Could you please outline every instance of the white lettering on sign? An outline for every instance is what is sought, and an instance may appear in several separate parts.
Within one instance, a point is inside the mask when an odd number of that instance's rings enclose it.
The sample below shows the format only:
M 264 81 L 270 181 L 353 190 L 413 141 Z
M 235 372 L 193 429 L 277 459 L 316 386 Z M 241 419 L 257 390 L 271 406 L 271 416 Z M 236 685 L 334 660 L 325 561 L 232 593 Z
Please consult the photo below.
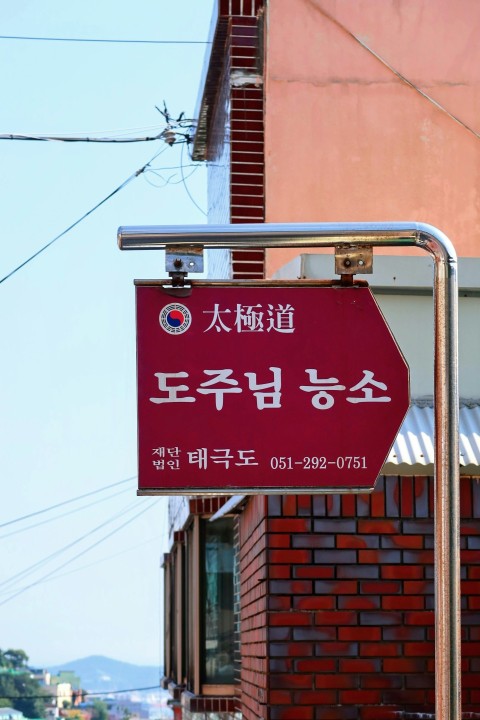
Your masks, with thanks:
M 150 401 L 157 404 L 172 402 L 195 402 L 195 397 L 181 397 L 177 393 L 189 391 L 189 387 L 185 385 L 167 385 L 167 380 L 170 378 L 185 378 L 189 376 L 187 372 L 168 373 L 160 372 L 154 374 L 158 379 L 159 390 L 163 392 L 167 392 L 167 397 L 159 398 L 150 398 Z
M 259 303 L 255 305 L 245 305 L 237 304 L 235 309 L 220 309 L 220 304 L 215 304 L 213 310 L 203 310 L 204 315 L 212 315 L 211 322 L 204 331 L 231 332 L 235 327 L 236 333 L 251 333 L 276 332 L 289 334 L 294 332 L 294 307 L 288 303 L 284 305 L 280 304 L 276 306 L 269 304 L 265 308 Z
M 201 384 L 197 391 L 202 394 L 214 394 L 216 409 L 220 411 L 223 407 L 224 393 L 241 393 L 242 389 L 238 387 L 214 387 L 218 383 L 223 383 L 232 386 L 238 386 L 238 380 L 230 379 L 230 375 L 234 372 L 230 369 L 225 369 L 221 370 L 204 370 L 204 374 L 211 376 L 213 376 L 212 379 Z
M 300 386 L 300 389 L 306 392 L 312 392 L 316 393 L 312 397 L 312 405 L 317 409 L 323 410 L 328 409 L 334 405 L 334 396 L 330 393 L 333 391 L 346 390 L 345 386 L 340 384 L 337 378 L 332 377 L 319 379 L 318 376 L 318 371 L 314 369 L 307 369 L 306 372 L 312 385 L 304 385 Z
M 207 469 L 209 463 L 220 464 L 227 470 L 232 466 L 241 467 L 245 467 L 258 466 L 255 456 L 255 451 L 251 449 L 244 449 L 232 450 L 229 448 L 215 448 L 211 449 L 203 447 L 184 451 L 184 456 L 186 456 L 186 464 L 191 465 L 196 465 L 198 469 Z M 176 470 L 180 469 L 181 457 L 182 450 L 178 447 L 174 448 L 158 447 L 152 449 L 152 456 L 157 456 L 152 461 L 152 465 L 157 471 L 172 470 Z
M 370 384 L 384 391 L 387 390 L 387 386 L 383 383 L 373 379 L 373 372 L 367 370 L 363 370 L 364 376 L 358 384 L 350 388 L 351 393 L 361 389 L 364 394 L 363 397 L 347 397 L 348 402 L 353 403 L 376 402 L 390 402 L 392 397 L 386 396 L 381 396 L 373 397 L 373 389 L 367 386 Z
M 224 406 L 224 395 L 229 394 L 239 394 L 243 392 L 238 380 L 234 378 L 232 369 L 203 369 L 203 374 L 209 377 L 196 388 L 198 394 L 214 396 L 216 410 L 221 411 Z M 318 369 L 310 368 L 305 370 L 311 384 L 298 386 L 303 392 L 312 393 L 311 402 L 314 408 L 321 411 L 331 409 L 335 402 L 335 394 L 347 390 L 337 377 L 318 378 Z M 248 389 L 253 392 L 258 410 L 281 408 L 281 393 L 282 370 L 278 367 L 268 367 L 273 376 L 273 380 L 261 383 L 258 379 L 258 373 L 252 372 L 242 373 L 248 379 Z M 198 398 L 185 394 L 190 392 L 190 386 L 183 384 L 174 384 L 174 380 L 188 378 L 189 374 L 183 370 L 175 373 L 160 372 L 154 373 L 158 381 L 158 390 L 166 395 L 158 397 L 149 397 L 150 402 L 157 404 L 195 402 Z M 370 370 L 363 370 L 363 377 L 358 383 L 349 388 L 350 393 L 362 393 L 358 395 L 348 396 L 347 401 L 354 404 L 363 403 L 380 403 L 391 402 L 391 396 L 378 394 L 378 390 L 384 391 L 388 390 L 386 383 L 374 379 L 374 372 Z

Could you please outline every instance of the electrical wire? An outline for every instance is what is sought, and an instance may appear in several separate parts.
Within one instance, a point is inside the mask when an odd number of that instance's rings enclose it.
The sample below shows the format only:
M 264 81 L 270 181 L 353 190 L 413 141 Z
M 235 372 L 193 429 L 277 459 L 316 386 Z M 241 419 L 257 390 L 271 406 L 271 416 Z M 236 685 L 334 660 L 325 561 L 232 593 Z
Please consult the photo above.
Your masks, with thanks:
M 46 250 L 57 241 L 78 225 L 85 219 L 125 187 L 133 180 L 143 173 L 155 159 L 168 149 L 167 146 L 157 153 L 143 166 L 131 175 L 113 191 L 68 227 L 55 237 L 6 275 L 0 279 L 0 285 L 10 278 Z
M 163 140 L 166 130 L 162 130 L 160 133 L 154 136 L 134 137 L 100 137 L 96 138 L 91 136 L 87 137 L 81 137 L 62 135 L 55 136 L 53 135 L 33 135 L 8 133 L 4 134 L 0 134 L 0 140 L 27 141 L 36 141 L 76 143 L 114 143 L 118 144 L 125 143 L 149 142 L 159 140 Z
M 353 39 L 404 83 L 419 94 L 438 109 L 478 139 L 480 139 L 480 133 L 476 131 L 468 125 L 460 118 L 451 112 L 444 106 L 410 80 L 393 66 L 384 58 L 371 48 L 360 38 L 313 0 L 309 0 L 311 5 L 326 18 L 334 24 Z
M 173 180 L 177 173 L 172 174 L 169 178 L 165 179 L 158 171 L 153 169 L 149 169 L 144 175 L 144 180 L 154 187 L 159 188 L 165 187 L 167 185 L 176 185 L 181 183 L 182 179 L 174 181 Z M 149 179 L 148 176 L 149 173 L 154 175 L 160 178 L 164 182 L 160 183 L 156 183 Z M 186 177 L 185 175 L 185 180 L 192 176 L 198 169 L 199 165 L 189 165 L 185 167 L 192 167 L 194 168 Z
M 17 583 L 15 582 L 31 574 L 47 563 L 69 550 L 73 547 L 92 535 L 126 514 L 132 509 L 131 502 L 120 511 L 86 533 L 56 551 L 18 572 L 0 583 L 0 589 Z M 12 592 L 10 588 L 7 592 Z M 6 594 L 3 590 L 1 594 Z
M 118 690 L 111 690 L 100 692 L 89 692 L 82 690 L 73 692 L 79 692 L 83 697 L 97 696 L 101 696 L 125 693 L 130 692 L 137 692 L 151 690 L 161 690 L 160 685 L 152 686 L 136 688 L 130 688 Z M 57 695 L 41 694 L 43 695 L 14 696 L 2 695 L 2 699 L 17 700 L 26 700 L 41 699 L 45 700 L 57 698 Z
M 180 163 L 180 167 L 182 182 L 184 186 L 186 192 L 191 201 L 195 206 L 203 215 L 207 217 L 207 213 L 199 206 L 191 194 L 186 183 L 184 173 L 183 156 L 184 148 L 182 145 L 181 152 Z
M 54 581 L 97 565 L 103 563 L 137 549 L 148 544 L 162 540 L 166 537 L 166 533 L 164 530 L 161 534 L 151 538 L 150 539 L 136 545 L 130 547 L 118 552 L 82 566 L 70 570 L 51 577 L 46 580 L 42 581 L 42 583 Z
M 122 480 L 70 499 L 50 506 L 41 510 L 30 513 L 0 524 L 0 528 L 2 528 L 45 513 L 58 508 L 104 491 L 109 489 L 131 481 L 138 477 L 135 475 Z
M 142 39 L 117 39 L 95 38 L 50 37 L 40 36 L 27 36 L 5 35 L 0 35 L 0 40 L 33 41 L 62 42 L 91 43 L 104 43 L 113 44 L 117 43 L 124 44 L 150 44 L 181 45 L 185 44 L 204 45 L 212 44 L 211 41 L 188 40 Z
M 102 543 L 108 539 L 149 510 L 157 504 L 158 500 L 149 504 L 137 514 L 118 527 L 113 530 L 102 538 L 95 542 L 79 553 L 45 575 L 33 582 L 15 592 L 0 603 L 0 606 L 3 606 L 28 590 L 34 587 L 64 568 L 74 561 Z
M 114 498 L 131 491 L 129 487 L 101 499 L 97 499 L 92 502 L 56 516 L 27 526 L 0 536 L 0 540 L 13 536 L 55 521 L 59 519 L 63 519 L 68 516 L 89 508 L 93 506 L 97 506 Z

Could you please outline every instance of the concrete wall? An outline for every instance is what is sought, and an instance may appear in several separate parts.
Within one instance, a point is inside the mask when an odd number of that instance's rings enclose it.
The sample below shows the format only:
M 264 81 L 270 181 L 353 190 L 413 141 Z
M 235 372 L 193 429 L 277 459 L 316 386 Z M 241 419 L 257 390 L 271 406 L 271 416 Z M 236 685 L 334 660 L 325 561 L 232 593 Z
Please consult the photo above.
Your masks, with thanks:
M 480 21 L 480 4 L 475 0 L 381 0 L 296 0 L 294 13 L 291 0 L 276 0 L 268 5 L 265 138 L 266 162 L 266 222 L 373 221 L 421 221 L 437 226 L 450 237 L 460 256 L 474 256 L 480 253 L 478 230 L 480 218 L 480 143 L 474 132 L 480 131 L 480 47 L 475 30 Z M 269 253 L 268 276 L 292 257 L 293 251 L 274 250 Z M 445 108 L 445 112 L 399 78 L 398 72 Z M 386 60 L 390 68 L 372 53 Z

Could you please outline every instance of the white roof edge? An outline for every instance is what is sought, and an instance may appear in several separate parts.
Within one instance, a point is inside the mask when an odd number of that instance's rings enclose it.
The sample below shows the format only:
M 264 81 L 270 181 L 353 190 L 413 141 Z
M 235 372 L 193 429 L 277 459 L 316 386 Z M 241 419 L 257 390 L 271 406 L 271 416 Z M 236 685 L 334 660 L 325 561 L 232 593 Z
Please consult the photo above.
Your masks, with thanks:
M 231 512 L 236 508 L 243 502 L 246 497 L 245 495 L 236 495 L 229 498 L 224 504 L 208 521 L 212 522 L 222 517 Z

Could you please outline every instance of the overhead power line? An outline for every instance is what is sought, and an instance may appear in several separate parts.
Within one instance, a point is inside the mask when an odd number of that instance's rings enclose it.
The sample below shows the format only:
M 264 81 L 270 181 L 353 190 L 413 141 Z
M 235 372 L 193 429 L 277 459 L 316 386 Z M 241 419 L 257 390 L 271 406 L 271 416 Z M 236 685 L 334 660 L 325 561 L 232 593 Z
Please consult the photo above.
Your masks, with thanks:
M 85 697 L 96 696 L 101 696 L 125 693 L 130 692 L 136 692 L 152 690 L 160 690 L 159 684 L 154 686 L 150 686 L 137 688 L 130 688 L 118 690 L 112 690 L 100 692 L 96 692 L 78 691 L 78 693 Z M 2 699 L 16 700 L 53 699 L 58 695 L 42 694 L 40 695 L 30 695 L 20 696 L 16 695 L 14 696 L 2 695 Z
M 119 39 L 97 38 L 83 38 L 61 37 L 29 36 L 0 35 L 0 39 L 4 40 L 27 41 L 62 42 L 90 43 L 125 44 L 145 44 L 168 45 L 206 45 L 211 44 L 211 41 L 197 40 L 139 39 Z
M 62 502 L 55 504 L 37 511 L 30 513 L 0 524 L 0 528 L 8 526 L 39 515 L 64 506 L 99 493 L 125 483 L 130 482 L 138 477 L 135 475 L 122 480 L 97 489 Z
M 70 510 L 54 516 L 17 529 L 4 534 L 0 536 L 0 540 L 19 534 L 26 532 L 30 530 L 66 517 L 82 511 L 94 506 L 97 507 L 102 503 L 111 501 L 114 498 L 131 491 L 128 487 L 102 498 L 96 498 L 93 501 L 75 508 L 70 509 Z
M 445 107 L 399 71 L 380 55 L 338 20 L 322 7 L 312 0 L 310 2 L 316 10 L 354 40 L 377 60 L 381 63 L 401 81 L 412 89 L 446 115 L 451 119 L 477 138 L 480 139 L 480 133 L 476 131 L 455 114 L 451 112 Z
M 94 534 L 116 520 L 125 515 L 132 510 L 132 506 L 130 502 L 120 511 L 74 540 L 33 564 L 16 573 L 12 576 L 0 583 L 0 588 L 7 587 L 8 589 L 1 593 L 12 592 L 12 587 L 8 588 L 9 585 L 13 585 L 18 584 L 18 580 L 27 577 L 44 565 L 69 550 Z
M 168 148 L 164 148 L 157 153 L 144 165 L 130 176 L 114 190 L 88 211 L 77 220 L 60 233 L 6 275 L 0 279 L 0 285 L 14 275 L 33 260 L 46 250 L 57 241 L 78 225 L 85 219 L 125 187 L 132 181 L 145 172 L 153 161 Z
M 64 568 L 80 557 L 84 555 L 108 539 L 149 510 L 157 504 L 158 500 L 148 505 L 138 513 L 89 546 L 71 558 L 30 584 L 14 592 L 8 597 L 0 603 L 1 607 L 28 590 L 36 586 L 57 573 Z

